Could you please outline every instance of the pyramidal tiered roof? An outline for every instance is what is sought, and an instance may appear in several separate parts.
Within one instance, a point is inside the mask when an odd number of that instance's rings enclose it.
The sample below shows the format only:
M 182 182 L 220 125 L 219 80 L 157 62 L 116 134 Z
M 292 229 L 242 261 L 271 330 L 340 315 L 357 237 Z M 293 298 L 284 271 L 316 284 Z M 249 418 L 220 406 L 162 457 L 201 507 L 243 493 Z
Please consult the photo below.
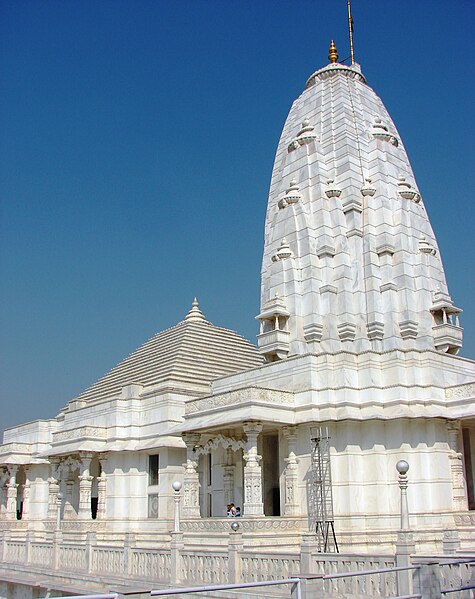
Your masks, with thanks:
M 302 94 L 293 104 L 284 126 L 277 150 L 271 182 L 266 220 L 261 286 L 261 331 L 258 347 L 271 360 L 310 351 L 333 352 L 343 350 L 355 351 L 405 349 L 435 350 L 456 354 L 462 343 L 462 332 L 455 307 L 448 292 L 443 266 L 435 237 L 400 136 L 381 100 L 367 84 L 359 66 L 336 63 L 338 56 L 334 43 L 330 50 L 330 64 L 311 75 Z M 271 308 L 278 301 L 280 310 Z
M 164 384 L 168 387 L 195 393 L 208 392 L 210 382 L 216 378 L 262 365 L 262 358 L 256 347 L 234 331 L 216 326 L 206 320 L 195 299 L 191 309 L 183 321 L 172 327 L 158 333 L 116 366 L 97 382 L 78 396 L 75 400 L 88 402 L 118 396 L 124 386 L 134 383 L 149 387 Z

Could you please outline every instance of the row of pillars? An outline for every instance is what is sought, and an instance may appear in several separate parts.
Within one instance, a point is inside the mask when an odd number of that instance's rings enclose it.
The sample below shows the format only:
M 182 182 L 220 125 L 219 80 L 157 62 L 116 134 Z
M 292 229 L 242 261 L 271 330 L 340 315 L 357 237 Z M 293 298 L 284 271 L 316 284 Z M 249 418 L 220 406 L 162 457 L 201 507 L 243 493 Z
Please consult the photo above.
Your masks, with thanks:
M 258 439 L 263 427 L 262 422 L 243 422 L 243 430 L 247 438 L 244 448 L 243 457 L 245 462 L 244 471 L 244 492 L 243 515 L 247 517 L 257 517 L 265 515 L 262 496 L 262 471 L 261 463 L 262 457 L 258 453 Z M 198 465 L 195 453 L 195 449 L 200 440 L 200 433 L 188 433 L 183 435 L 183 439 L 186 445 L 187 453 L 184 476 L 183 493 L 183 518 L 200 518 L 199 491 L 199 476 L 197 470 Z M 284 475 L 285 479 L 284 516 L 294 516 L 299 514 L 299 506 L 297 494 L 298 468 L 298 460 L 296 456 L 297 426 L 289 426 L 282 429 L 288 445 L 288 456 L 285 460 L 286 466 Z M 227 461 L 224 467 L 224 489 L 225 501 L 228 505 L 233 501 L 234 483 L 234 466 L 232 462 L 232 449 L 227 450 Z
M 92 515 L 91 510 L 92 482 L 94 478 L 90 473 L 90 466 L 94 453 L 82 453 L 79 460 L 68 460 L 60 462 L 59 458 L 50 458 L 52 473 L 48 480 L 49 486 L 48 509 L 48 519 L 52 520 L 59 519 L 62 504 L 64 498 L 64 506 L 63 519 L 91 519 Z M 106 477 L 104 473 L 105 458 L 102 454 L 99 458 L 101 466 L 101 475 L 97 478 L 98 486 L 98 501 L 96 519 L 104 519 L 106 515 Z M 74 481 L 70 477 L 72 472 L 79 468 L 79 502 L 77 515 L 73 507 L 73 493 Z M 66 472 L 65 489 L 65 496 L 60 492 L 62 475 Z
M 8 520 L 13 520 L 17 519 L 18 501 L 18 489 L 17 476 L 19 468 L 18 466 L 9 466 L 9 477 L 6 486 L 6 503 L 5 507 L 2 506 L 2 517 Z M 30 482 L 27 477 L 24 486 L 23 484 L 22 505 L 22 517 L 26 517 L 28 513 L 29 507 L 30 486 Z M 25 467 L 25 472 L 27 471 L 27 467 Z

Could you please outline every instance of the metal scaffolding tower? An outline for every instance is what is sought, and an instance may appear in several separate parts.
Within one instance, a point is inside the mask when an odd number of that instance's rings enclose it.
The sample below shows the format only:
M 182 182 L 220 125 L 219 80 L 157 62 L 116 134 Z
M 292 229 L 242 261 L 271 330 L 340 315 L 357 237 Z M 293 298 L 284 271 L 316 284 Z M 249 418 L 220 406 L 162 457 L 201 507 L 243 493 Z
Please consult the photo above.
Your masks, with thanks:
M 312 430 L 312 442 L 311 461 L 313 480 L 312 497 L 314 525 L 314 529 L 316 533 L 319 544 L 319 551 L 324 552 L 339 552 L 334 527 L 333 502 L 332 489 L 329 436 L 327 427 L 318 427 Z

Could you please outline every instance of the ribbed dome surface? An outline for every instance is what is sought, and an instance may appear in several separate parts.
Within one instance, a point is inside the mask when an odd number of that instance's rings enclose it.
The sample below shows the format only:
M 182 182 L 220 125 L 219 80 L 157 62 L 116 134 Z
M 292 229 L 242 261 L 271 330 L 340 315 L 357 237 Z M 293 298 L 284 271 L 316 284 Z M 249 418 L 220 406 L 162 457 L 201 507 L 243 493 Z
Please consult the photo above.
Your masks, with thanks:
M 202 391 L 207 393 L 209 383 L 216 378 L 262 365 L 262 358 L 255 346 L 233 331 L 215 326 L 203 318 L 190 319 L 182 321 L 175 326 L 158 333 L 114 368 L 97 382 L 78 396 L 76 400 L 91 401 L 116 396 L 120 393 L 123 386 L 132 383 L 138 383 L 145 387 L 165 383 L 172 387 L 176 385 L 182 390 L 189 386 L 191 392 Z
M 449 296 L 437 243 L 400 136 L 381 100 L 367 84 L 358 65 L 331 64 L 310 76 L 305 90 L 293 104 L 283 129 L 274 164 L 267 211 L 261 285 L 261 333 L 258 346 L 270 359 L 312 351 L 418 349 L 435 349 L 456 353 L 461 344 L 462 329 L 458 326 L 458 312 Z M 268 316 L 276 297 L 290 317 Z

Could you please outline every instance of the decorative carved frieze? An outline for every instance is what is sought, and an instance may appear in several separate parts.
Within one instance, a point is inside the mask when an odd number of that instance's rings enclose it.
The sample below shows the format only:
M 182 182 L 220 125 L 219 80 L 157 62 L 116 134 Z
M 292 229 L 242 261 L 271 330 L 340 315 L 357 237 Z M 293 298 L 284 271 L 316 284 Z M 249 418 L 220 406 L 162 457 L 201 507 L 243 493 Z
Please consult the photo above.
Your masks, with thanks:
M 245 403 L 260 403 L 290 406 L 294 405 L 294 397 L 293 393 L 284 391 L 278 391 L 269 389 L 253 387 L 240 389 L 217 395 L 200 398 L 187 402 L 185 409 L 185 414 L 189 415 L 223 407 Z
M 475 397 L 475 383 L 466 383 L 468 384 L 459 385 L 447 388 L 445 391 L 445 397 L 448 399 L 462 399 L 466 398 Z
M 268 517 L 260 519 L 249 519 L 243 518 L 239 521 L 241 530 L 248 532 L 253 531 L 266 531 L 270 530 L 279 531 L 298 531 L 305 530 L 307 526 L 307 521 L 300 518 L 271 518 Z M 206 520 L 200 519 L 191 519 L 181 523 L 182 531 L 189 532 L 214 531 L 222 531 L 229 532 L 229 519 L 220 519 L 215 518 Z
M 53 432 L 53 444 L 73 439 L 106 439 L 107 435 L 107 431 L 104 427 L 86 426 L 77 428 L 63 431 Z

